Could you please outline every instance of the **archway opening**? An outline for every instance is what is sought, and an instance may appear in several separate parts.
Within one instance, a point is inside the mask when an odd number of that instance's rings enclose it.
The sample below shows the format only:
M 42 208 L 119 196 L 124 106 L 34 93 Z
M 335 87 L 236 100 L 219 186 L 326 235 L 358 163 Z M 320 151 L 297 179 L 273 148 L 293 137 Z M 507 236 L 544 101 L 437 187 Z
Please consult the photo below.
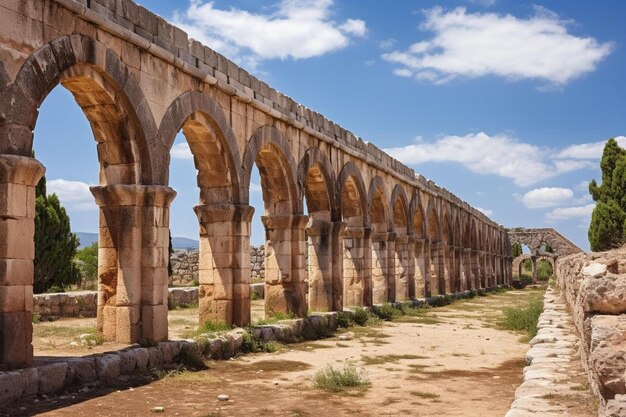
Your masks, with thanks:
M 439 277 L 442 273 L 442 266 L 440 262 L 440 253 L 442 244 L 439 234 L 439 221 L 436 211 L 431 209 L 428 214 L 428 238 L 430 246 L 430 260 L 429 283 L 426 290 L 426 296 L 440 294 Z
M 396 301 L 405 301 L 414 296 L 415 292 L 413 278 L 414 258 L 415 254 L 414 251 L 409 251 L 408 232 L 408 209 L 406 201 L 398 195 L 392 203 L 395 239 L 394 258 L 394 274 L 389 280 L 389 293 L 390 298 Z
M 369 238 L 370 231 L 366 229 L 365 215 L 362 203 L 365 199 L 363 192 L 355 176 L 348 176 L 340 187 L 340 197 L 341 217 L 346 226 L 343 236 L 343 260 L 342 264 L 343 296 L 345 306 L 372 306 L 372 291 L 369 259 L 370 254 L 366 252 L 367 247 L 366 242 Z
M 414 210 L 412 221 L 412 235 L 416 240 L 415 247 L 414 266 L 413 293 L 409 295 L 417 298 L 421 298 L 426 296 L 425 290 L 427 274 L 427 267 L 428 263 L 426 262 L 427 252 L 428 249 L 424 238 L 424 219 L 420 208 L 419 207 Z M 420 204 L 418 200 L 417 204 Z
M 393 283 L 391 283 L 388 268 L 388 234 L 384 192 L 381 186 L 377 186 L 372 192 L 370 199 L 370 217 L 372 232 L 371 274 L 372 286 L 372 296 L 374 304 L 381 304 L 390 301 L 390 288 L 395 288 Z

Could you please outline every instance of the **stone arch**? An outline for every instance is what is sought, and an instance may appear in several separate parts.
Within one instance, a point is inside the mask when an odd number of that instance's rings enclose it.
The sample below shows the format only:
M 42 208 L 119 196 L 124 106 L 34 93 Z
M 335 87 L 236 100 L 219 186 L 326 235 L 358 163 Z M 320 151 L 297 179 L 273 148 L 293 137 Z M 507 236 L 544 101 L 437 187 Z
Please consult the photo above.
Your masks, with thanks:
M 370 223 L 366 189 L 360 170 L 353 161 L 349 161 L 343 167 L 338 178 L 338 208 L 339 214 L 343 220 L 347 223 L 348 227 L 355 226 L 368 227 Z
M 0 101 L 11 104 L 0 116 L 7 125 L 9 140 L 0 144 L 0 153 L 31 156 L 32 132 L 35 126 L 38 114 L 37 110 L 52 89 L 60 83 L 71 92 L 88 119 L 98 145 L 98 152 L 103 170 L 102 181 L 106 184 L 152 184 L 156 175 L 162 167 L 164 150 L 156 141 L 156 124 L 137 81 L 125 65 L 114 52 L 98 41 L 83 35 L 76 34 L 57 38 L 33 52 L 22 65 L 13 84 L 3 91 Z
M 389 201 L 384 183 L 381 177 L 375 175 L 370 182 L 368 193 L 368 207 L 370 215 L 370 222 L 373 232 L 377 232 L 379 233 L 386 232 L 391 226 L 386 204 Z
M 340 219 L 336 202 L 336 181 L 332 167 L 328 158 L 320 148 L 309 148 L 305 153 L 299 164 L 297 173 L 298 187 L 300 194 L 299 200 L 302 200 L 302 195 L 306 196 L 308 214 L 315 220 L 331 221 Z
M 222 109 L 216 101 L 199 91 L 186 91 L 174 99 L 166 111 L 160 124 L 157 139 L 168 151 L 168 163 L 169 154 L 177 134 L 182 129 L 187 142 L 194 157 L 194 163 L 198 171 L 198 185 L 200 189 L 200 200 L 201 204 L 222 203 L 240 203 L 241 199 L 239 183 L 238 168 L 240 164 L 240 156 L 235 135 Z M 160 182 L 167 183 L 169 174 L 169 162 L 163 172 L 164 177 L 159 178 Z
M 431 243 L 439 242 L 441 239 L 441 234 L 439 218 L 438 214 L 432 200 L 431 200 L 428 205 L 426 213 L 427 227 L 426 233 L 428 238 Z
M 419 239 L 426 237 L 426 220 L 419 193 L 416 189 L 413 194 L 412 200 L 410 206 L 410 213 L 412 213 L 410 227 L 410 231 L 412 235 Z
M 392 192 L 390 203 L 391 210 L 390 211 L 391 220 L 390 222 L 393 226 L 392 232 L 393 231 L 399 234 L 408 234 L 410 229 L 409 227 L 410 223 L 409 218 L 409 205 L 405 190 L 399 183 L 394 188 Z
M 302 203 L 298 196 L 296 184 L 296 174 L 297 166 L 288 141 L 277 128 L 264 126 L 256 130 L 248 142 L 243 157 L 240 183 L 244 191 L 242 200 L 247 204 L 249 200 L 249 191 L 251 173 L 255 162 L 260 172 L 263 198 L 266 212 L 274 214 L 302 214 Z
M 450 218 L 449 210 L 444 208 L 442 215 L 441 222 L 441 238 L 444 243 L 448 245 L 453 245 L 453 233 L 452 224 Z

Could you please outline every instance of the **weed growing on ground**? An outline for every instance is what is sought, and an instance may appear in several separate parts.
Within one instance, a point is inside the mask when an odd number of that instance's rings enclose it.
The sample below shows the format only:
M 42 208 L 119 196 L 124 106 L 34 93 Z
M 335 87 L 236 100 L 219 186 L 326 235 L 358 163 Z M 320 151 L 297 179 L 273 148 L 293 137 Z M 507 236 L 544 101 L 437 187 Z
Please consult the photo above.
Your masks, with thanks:
M 502 328 L 522 332 L 526 334 L 519 340 L 525 343 L 531 340 L 537 333 L 537 325 L 539 317 L 543 309 L 543 302 L 539 299 L 534 299 L 529 301 L 528 305 L 524 307 L 515 307 L 504 309 L 504 317 L 497 324 Z
M 417 397 L 425 399 L 432 399 L 439 398 L 439 395 L 437 394 L 419 391 L 411 391 L 410 394 Z
M 249 353 L 266 352 L 271 353 L 277 351 L 279 346 L 276 342 L 272 342 L 266 343 L 253 337 L 251 333 L 243 333 L 242 353 Z
M 257 320 L 253 325 L 255 326 L 259 326 L 277 323 L 279 321 L 295 319 L 297 317 L 292 313 L 276 312 L 272 312 L 265 317 L 265 318 Z
M 184 338 L 189 339 L 193 339 L 197 338 L 202 335 L 207 334 L 211 334 L 215 333 L 224 332 L 232 329 L 232 326 L 224 323 L 219 322 L 215 322 L 208 320 L 198 326 L 197 329 L 186 332 L 183 335 Z
M 357 369 L 355 365 L 351 363 L 346 363 L 342 368 L 336 369 L 329 365 L 325 369 L 318 371 L 315 375 L 313 384 L 315 388 L 333 392 L 340 392 L 349 389 L 361 388 L 363 389 L 370 386 L 370 382 L 365 379 L 361 373 Z

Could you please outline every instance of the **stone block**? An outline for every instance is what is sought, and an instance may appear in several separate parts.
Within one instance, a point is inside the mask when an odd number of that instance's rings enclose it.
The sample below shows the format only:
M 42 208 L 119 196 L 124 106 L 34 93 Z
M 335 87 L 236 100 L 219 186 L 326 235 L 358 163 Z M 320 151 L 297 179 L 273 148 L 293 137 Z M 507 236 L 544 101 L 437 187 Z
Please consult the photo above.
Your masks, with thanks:
M 27 366 L 32 364 L 32 312 L 6 312 L 0 314 L 0 333 L 3 337 L 0 340 L 0 369 L 3 367 L 8 369 Z
M 23 259 L 34 259 L 34 219 L 17 219 L 0 217 L 0 236 L 5 237 L 0 240 L 0 258 Z
M 119 354 L 104 354 L 104 355 L 95 357 L 95 366 L 97 375 L 99 380 L 106 382 L 112 382 L 119 378 L 122 359 Z
M 136 362 L 136 368 L 139 370 L 145 370 L 148 366 L 150 358 L 150 354 L 148 349 L 146 348 L 134 348 L 132 350 L 135 356 Z
M 142 330 L 143 338 L 155 341 L 163 341 L 168 339 L 168 320 L 167 316 L 168 312 L 167 304 L 161 304 L 163 305 L 142 306 Z
M 120 374 L 127 375 L 133 373 L 137 366 L 137 360 L 136 349 L 125 349 L 127 350 L 122 350 L 118 352 L 120 359 Z
M 47 364 L 37 367 L 39 377 L 38 381 L 39 385 L 39 394 L 46 394 L 60 391 L 64 386 L 66 380 L 68 368 L 68 363 L 64 361 Z
M 97 378 L 96 365 L 93 358 L 70 358 L 66 361 L 68 366 L 66 378 L 66 384 L 79 386 L 93 383 Z
M 116 341 L 124 343 L 134 343 L 139 342 L 141 338 L 140 313 L 140 306 L 134 306 L 126 307 L 124 306 L 116 306 Z

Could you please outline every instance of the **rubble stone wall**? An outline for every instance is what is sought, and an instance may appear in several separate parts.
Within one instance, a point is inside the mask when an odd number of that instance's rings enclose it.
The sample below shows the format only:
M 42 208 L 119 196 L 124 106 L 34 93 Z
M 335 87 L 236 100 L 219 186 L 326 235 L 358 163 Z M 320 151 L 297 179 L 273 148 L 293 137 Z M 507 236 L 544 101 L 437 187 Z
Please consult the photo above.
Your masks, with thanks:
M 572 314 L 577 331 L 581 339 L 581 359 L 594 391 L 600 400 L 600 416 L 626 416 L 626 247 L 612 251 L 597 253 L 582 253 L 560 258 L 557 267 L 557 279 Z

